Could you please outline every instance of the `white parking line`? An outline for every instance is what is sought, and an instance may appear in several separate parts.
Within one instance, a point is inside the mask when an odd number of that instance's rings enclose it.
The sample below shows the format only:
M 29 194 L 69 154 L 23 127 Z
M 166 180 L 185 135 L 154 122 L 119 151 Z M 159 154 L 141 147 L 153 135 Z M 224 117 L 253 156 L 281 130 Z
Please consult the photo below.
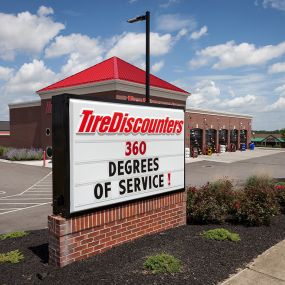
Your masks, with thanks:
M 6 196 L 4 197 L 0 197 L 0 216 L 8 213 L 16 212 L 22 210 L 31 208 L 48 204 L 50 204 L 52 199 L 52 185 L 51 180 L 51 172 L 45 176 L 30 187 L 18 194 Z
M 49 202 L 45 203 L 37 204 L 35 205 L 22 208 L 20 208 L 13 210 L 7 211 L 3 213 L 0 213 L 0 215 L 1 215 L 14 212 L 26 209 L 28 209 L 44 205 L 49 204 L 51 204 L 51 202 Z

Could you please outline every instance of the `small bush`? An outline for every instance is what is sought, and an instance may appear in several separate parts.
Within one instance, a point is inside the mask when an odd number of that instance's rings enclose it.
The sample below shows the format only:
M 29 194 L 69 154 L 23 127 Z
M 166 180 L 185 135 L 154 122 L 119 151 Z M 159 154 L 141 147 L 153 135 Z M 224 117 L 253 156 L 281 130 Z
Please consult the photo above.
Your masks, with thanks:
M 228 180 L 218 180 L 218 181 L 211 183 L 206 184 L 199 189 L 192 187 L 188 188 L 187 203 L 187 214 L 189 218 L 192 222 L 199 223 L 219 223 L 223 222 L 227 219 L 230 209 L 232 202 L 233 196 L 232 192 L 233 184 Z
M 33 160 L 42 160 L 43 158 L 43 151 L 40 149 L 19 149 L 11 148 L 7 150 L 3 156 L 5 159 L 14 161 Z
M 24 257 L 22 253 L 18 250 L 14 250 L 6 253 L 0 253 L 0 263 L 19 263 L 22 259 L 23 261 Z
M 280 207 L 281 212 L 284 213 L 285 213 L 285 182 L 279 182 L 274 185 L 275 194 L 276 198 L 278 203 Z
M 259 176 L 252 176 L 246 181 L 244 190 L 239 193 L 235 194 L 235 199 L 233 211 L 233 215 L 238 222 L 246 224 L 252 226 L 269 225 L 272 217 L 278 214 L 279 210 L 279 206 L 275 195 L 274 186 L 274 181 L 267 177 Z
M 206 231 L 205 231 L 201 234 L 204 238 L 217 240 L 221 241 L 228 240 L 235 242 L 240 241 L 240 237 L 238 234 L 234 233 L 231 232 L 223 228 L 216 228 L 218 229 L 214 229 Z
M 275 184 L 274 179 L 266 175 L 251 175 L 246 181 L 244 187 L 246 188 L 244 189 L 262 188 L 273 188 Z
M 17 231 L 15 232 L 3 234 L 0 235 L 0 240 L 3 240 L 13 238 L 18 238 L 23 237 L 27 235 L 28 235 L 28 233 L 24 231 Z
M 180 260 L 171 255 L 165 253 L 161 253 L 156 255 L 150 256 L 148 257 L 144 264 L 144 268 L 150 271 L 155 274 L 158 273 L 171 273 L 180 272 L 181 270 L 181 264 Z
M 0 146 L 0 158 L 4 157 L 6 153 L 10 148 L 2 146 Z

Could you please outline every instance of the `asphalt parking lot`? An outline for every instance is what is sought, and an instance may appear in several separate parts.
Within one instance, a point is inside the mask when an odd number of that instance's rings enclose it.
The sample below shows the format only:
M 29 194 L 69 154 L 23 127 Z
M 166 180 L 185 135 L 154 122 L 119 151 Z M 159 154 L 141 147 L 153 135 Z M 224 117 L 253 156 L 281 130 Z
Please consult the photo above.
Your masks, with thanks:
M 52 179 L 51 170 L 48 168 L 0 162 L 0 233 L 18 230 L 46 228 L 47 224 L 47 216 L 51 211 L 52 185 Z
M 213 181 L 222 178 L 232 179 L 233 183 L 238 183 L 242 182 L 251 175 L 268 175 L 275 178 L 285 178 L 285 151 L 267 150 L 257 150 L 251 154 L 248 150 L 247 153 L 238 152 L 234 153 L 227 153 L 224 155 L 209 157 L 205 157 L 205 161 L 200 158 L 194 162 L 186 164 L 186 185 L 202 185 L 209 181 Z
M 52 192 L 52 178 L 51 169 L 38 166 L 33 166 L 0 162 L 0 233 L 8 232 L 18 230 L 24 230 L 41 229 L 47 227 L 47 215 L 52 212 L 51 204 Z M 265 150 L 257 150 L 256 152 L 252 152 L 218 155 L 210 157 L 201 157 L 186 164 L 186 185 L 201 185 L 209 181 L 213 181 L 217 179 L 225 177 L 231 179 L 234 183 L 238 183 L 244 180 L 249 176 L 255 174 L 266 174 L 276 178 L 285 178 L 285 151 Z

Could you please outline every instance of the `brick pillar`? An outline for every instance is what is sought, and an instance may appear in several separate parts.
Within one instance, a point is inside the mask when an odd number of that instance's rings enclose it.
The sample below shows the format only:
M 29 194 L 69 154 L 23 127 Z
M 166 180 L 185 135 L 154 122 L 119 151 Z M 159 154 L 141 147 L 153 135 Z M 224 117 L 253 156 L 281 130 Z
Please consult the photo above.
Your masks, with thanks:
M 219 151 L 219 129 L 217 129 L 216 136 L 216 149 L 218 153 Z
M 227 141 L 227 146 L 229 149 L 230 143 L 230 132 L 231 128 L 228 128 L 228 132 Z
M 240 150 L 240 134 L 241 132 L 239 128 L 238 132 L 237 145 L 237 149 Z
M 81 215 L 72 218 L 66 219 L 60 216 L 50 215 L 48 218 L 49 242 L 49 263 L 61 267 L 71 263 L 103 252 L 113 247 L 138 238 L 142 236 L 159 232 L 186 224 L 186 192 L 175 192 L 161 196 L 135 201 L 107 209 L 94 211 L 93 213 Z
M 206 142 L 206 131 L 205 126 L 202 130 L 202 147 L 203 145 L 202 150 L 203 154 L 205 154 Z

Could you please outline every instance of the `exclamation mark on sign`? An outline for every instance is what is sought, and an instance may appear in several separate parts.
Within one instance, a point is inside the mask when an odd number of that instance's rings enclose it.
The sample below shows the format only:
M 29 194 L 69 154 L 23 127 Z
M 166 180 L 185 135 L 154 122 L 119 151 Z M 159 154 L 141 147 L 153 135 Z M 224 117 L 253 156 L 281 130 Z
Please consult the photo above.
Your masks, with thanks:
M 171 173 L 168 173 L 168 184 L 170 187 L 171 183 Z

